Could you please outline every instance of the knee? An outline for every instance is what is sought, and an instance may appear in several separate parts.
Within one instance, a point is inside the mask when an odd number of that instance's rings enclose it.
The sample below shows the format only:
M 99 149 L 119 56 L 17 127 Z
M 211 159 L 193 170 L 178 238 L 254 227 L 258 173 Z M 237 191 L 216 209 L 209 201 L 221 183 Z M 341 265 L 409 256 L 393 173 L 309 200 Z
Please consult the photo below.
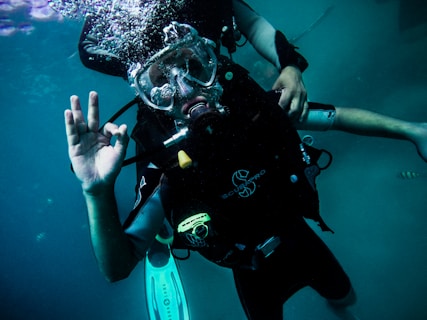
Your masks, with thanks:
M 328 299 L 328 303 L 333 307 L 336 308 L 344 308 L 352 305 L 356 303 L 357 299 L 357 297 L 355 291 L 351 285 L 349 292 L 342 298 L 338 299 Z

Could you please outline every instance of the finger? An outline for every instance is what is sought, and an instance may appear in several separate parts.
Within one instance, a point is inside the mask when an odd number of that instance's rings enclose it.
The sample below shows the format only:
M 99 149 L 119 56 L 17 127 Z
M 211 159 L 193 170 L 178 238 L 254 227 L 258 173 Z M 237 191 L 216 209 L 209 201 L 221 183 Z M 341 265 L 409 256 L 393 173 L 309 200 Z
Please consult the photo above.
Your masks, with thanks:
M 65 124 L 67 140 L 69 146 L 73 146 L 79 143 L 79 136 L 75 124 L 72 111 L 68 109 L 64 111 L 64 115 Z
M 71 108 L 73 115 L 74 121 L 76 128 L 76 129 L 79 134 L 87 132 L 87 126 L 85 122 L 84 117 L 81 106 L 79 97 L 75 95 L 74 95 L 70 97 Z
M 309 105 L 307 101 L 305 101 L 304 105 L 303 110 L 299 119 L 299 122 L 303 122 L 307 119 L 309 111 Z
M 89 95 L 88 110 L 88 127 L 89 131 L 96 132 L 98 132 L 99 128 L 99 110 L 98 95 L 95 91 L 91 91 Z
M 106 123 L 102 129 L 102 135 L 103 135 L 109 139 L 114 135 L 116 135 L 119 128 L 118 127 L 116 124 L 109 122 L 107 123 Z
M 288 114 L 291 119 L 297 119 L 300 117 L 303 107 L 301 104 L 299 99 L 294 98 L 294 99 L 291 100 L 289 108 Z
M 75 95 L 72 95 L 70 98 L 71 109 L 73 113 L 73 116 L 75 124 L 81 123 L 83 122 L 84 124 L 84 118 L 83 113 L 82 111 L 79 97 Z
M 272 90 L 279 90 L 283 88 L 283 86 L 281 82 L 281 80 L 280 82 L 278 78 L 273 85 L 272 88 Z
M 123 160 L 125 156 L 127 147 L 129 141 L 129 137 L 127 133 L 127 127 L 126 125 L 122 125 L 118 128 L 116 136 L 117 138 L 114 148 L 119 155 L 120 153 L 122 160 Z
M 279 104 L 281 108 L 285 110 L 289 110 L 290 105 L 291 101 L 291 96 L 288 89 L 287 91 L 286 88 L 282 88 L 281 91 L 281 95 L 279 99 Z

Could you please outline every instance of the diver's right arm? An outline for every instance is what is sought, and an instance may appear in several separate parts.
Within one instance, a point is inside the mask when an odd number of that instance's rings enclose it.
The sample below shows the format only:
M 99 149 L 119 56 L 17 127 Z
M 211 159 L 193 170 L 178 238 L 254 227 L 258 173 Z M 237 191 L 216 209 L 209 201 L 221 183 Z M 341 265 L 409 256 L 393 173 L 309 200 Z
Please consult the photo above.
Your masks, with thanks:
M 108 281 L 113 282 L 126 278 L 131 272 L 137 264 L 138 260 L 133 253 L 132 248 L 120 224 L 114 191 L 114 187 L 108 187 L 102 192 L 95 194 L 89 192 L 83 191 L 87 206 L 90 230 L 91 241 L 100 271 Z
M 65 124 L 67 136 L 69 155 L 76 176 L 81 183 L 88 211 L 91 239 L 94 251 L 100 269 L 108 281 L 116 281 L 127 277 L 138 262 L 131 243 L 122 228 L 119 217 L 114 191 L 115 182 L 121 168 L 129 139 L 125 124 L 119 127 L 111 123 L 106 124 L 103 129 L 99 132 L 99 120 L 98 97 L 96 92 L 91 92 L 89 98 L 88 116 L 86 123 L 81 108 L 78 96 L 71 96 L 71 110 L 65 110 Z M 149 239 L 154 237 L 163 220 L 163 216 L 157 217 L 158 212 L 154 212 L 152 218 L 149 213 L 145 218 L 147 234 L 147 249 L 150 244 Z M 112 136 L 116 137 L 116 143 L 111 145 Z

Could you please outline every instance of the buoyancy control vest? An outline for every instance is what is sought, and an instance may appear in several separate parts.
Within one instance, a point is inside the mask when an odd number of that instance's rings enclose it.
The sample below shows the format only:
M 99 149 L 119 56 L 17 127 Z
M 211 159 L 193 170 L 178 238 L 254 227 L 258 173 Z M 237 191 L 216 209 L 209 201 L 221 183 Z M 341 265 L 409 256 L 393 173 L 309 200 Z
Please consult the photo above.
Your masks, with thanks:
M 319 214 L 319 205 L 315 179 L 320 170 L 317 164 L 320 151 L 304 144 L 286 114 L 278 105 L 279 93 L 265 91 L 252 79 L 244 68 L 223 57 L 220 61 L 218 72 L 219 81 L 224 89 L 220 102 L 228 112 L 212 125 L 208 134 L 194 130 L 181 143 L 152 154 L 148 159 L 164 171 L 161 194 L 167 217 L 176 232 L 174 246 L 198 251 L 211 261 L 226 266 L 242 263 L 242 259 L 249 259 L 254 248 L 272 236 L 281 234 L 283 224 L 296 216 L 302 216 L 316 220 L 323 230 L 330 230 L 324 223 Z M 172 125 L 171 120 L 140 107 L 141 118 L 133 133 L 141 150 L 148 151 L 169 135 Z M 177 154 L 182 149 L 192 160 L 193 165 L 183 170 L 178 164 Z

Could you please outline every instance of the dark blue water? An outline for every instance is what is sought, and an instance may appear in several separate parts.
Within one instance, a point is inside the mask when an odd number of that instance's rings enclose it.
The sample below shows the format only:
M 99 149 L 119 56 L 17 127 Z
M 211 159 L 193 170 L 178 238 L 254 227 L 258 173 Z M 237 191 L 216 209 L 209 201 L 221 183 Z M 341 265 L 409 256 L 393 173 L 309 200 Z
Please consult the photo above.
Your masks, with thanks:
M 70 94 L 79 94 L 84 102 L 90 89 L 100 93 L 101 117 L 105 119 L 131 98 L 133 93 L 123 80 L 85 69 L 80 62 L 76 50 L 81 24 L 77 21 L 30 21 L 34 29 L 31 33 L 18 32 L 11 36 L 0 37 L 0 93 L 1 109 L 0 124 L 2 129 L 0 171 L 0 318 L 5 319 L 147 319 L 141 263 L 129 278 L 117 284 L 108 284 L 98 271 L 90 243 L 85 207 L 79 186 L 70 171 L 63 122 L 63 110 L 68 107 Z M 323 216 L 336 234 L 321 234 L 351 278 L 360 300 L 350 311 L 359 319 L 427 319 L 425 300 L 427 293 L 427 242 L 426 223 L 427 165 L 417 155 L 414 147 L 407 142 L 355 136 L 337 132 L 313 133 L 317 145 L 328 149 L 335 155 L 333 164 L 318 180 Z M 361 107 L 414 121 L 427 121 L 427 36 L 421 31 L 400 32 L 398 24 L 398 1 L 337 1 L 332 11 L 310 32 L 296 43 L 311 64 L 304 76 L 310 99 L 344 106 Z M 230 320 L 244 319 L 229 271 L 206 262 L 195 254 L 180 265 L 193 319 Z M 290 37 L 295 37 L 313 22 L 332 2 L 324 0 L 291 2 L 250 0 L 251 4 Z M 314 291 L 305 288 L 285 304 L 284 312 L 287 319 L 338 319 Z M 132 207 L 134 176 L 133 168 L 126 168 L 119 178 L 117 192 L 120 208 L 124 214 Z M 250 69 L 258 58 L 247 44 L 235 57 Z M 410 170 L 424 174 L 414 180 L 398 179 L 398 172 Z M 131 124 L 132 114 L 123 119 Z

